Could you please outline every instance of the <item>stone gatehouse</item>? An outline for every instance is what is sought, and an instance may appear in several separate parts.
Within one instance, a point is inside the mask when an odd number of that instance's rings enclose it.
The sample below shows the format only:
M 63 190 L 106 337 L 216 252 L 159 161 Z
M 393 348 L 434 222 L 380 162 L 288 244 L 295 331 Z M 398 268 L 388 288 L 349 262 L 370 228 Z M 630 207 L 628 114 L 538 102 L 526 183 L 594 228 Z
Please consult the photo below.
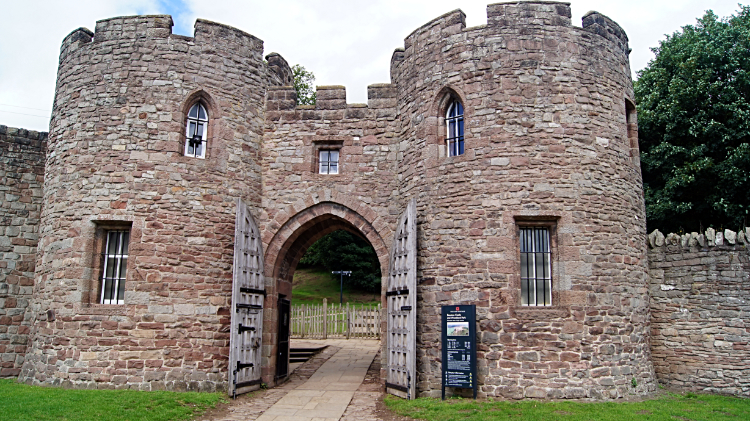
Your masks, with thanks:
M 291 297 L 292 273 L 307 247 L 326 234 L 342 228 L 367 239 L 378 254 L 383 275 L 384 326 L 383 380 L 391 393 L 434 397 L 440 393 L 440 305 L 477 304 L 480 396 L 559 398 L 613 398 L 655 390 L 645 217 L 627 36 L 615 22 L 594 11 L 584 16 L 582 27 L 572 26 L 569 4 L 542 1 L 491 4 L 487 8 L 487 25 L 467 29 L 460 9 L 440 16 L 412 32 L 391 58 L 391 83 L 368 86 L 368 104 L 347 104 L 344 86 L 319 86 L 316 106 L 297 105 L 290 67 L 280 54 L 263 55 L 263 41 L 237 29 L 205 20 L 196 21 L 194 38 L 171 34 L 171 16 L 121 17 L 98 21 L 94 33 L 82 27 L 63 39 L 50 135 L 0 127 L 5 175 L 2 219 L 8 220 L 0 246 L 5 262 L 0 271 L 0 350 L 2 374 L 29 383 L 73 387 L 244 391 L 284 379 L 283 308 Z

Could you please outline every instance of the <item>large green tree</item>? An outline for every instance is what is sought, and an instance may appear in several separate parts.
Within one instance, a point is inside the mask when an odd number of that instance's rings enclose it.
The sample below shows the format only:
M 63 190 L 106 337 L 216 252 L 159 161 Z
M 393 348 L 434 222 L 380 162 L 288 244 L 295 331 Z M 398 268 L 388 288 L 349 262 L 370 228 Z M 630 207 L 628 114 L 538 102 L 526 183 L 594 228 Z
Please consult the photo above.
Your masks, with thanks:
M 314 105 L 316 102 L 316 88 L 314 84 L 315 78 L 314 74 L 303 66 L 296 64 L 292 67 L 294 88 L 295 88 L 297 95 L 297 103 L 301 105 Z
M 639 74 L 634 86 L 638 113 L 639 137 L 649 231 L 655 228 L 668 232 L 694 231 L 711 225 L 735 230 L 749 222 L 750 194 L 750 7 L 742 7 L 736 14 L 722 20 L 709 11 L 693 25 L 686 26 L 663 41 L 653 50 L 656 56 Z
M 343 230 L 339 230 L 326 235 L 310 246 L 300 261 L 302 265 L 321 266 L 331 271 L 338 270 L 353 271 L 350 277 L 344 277 L 344 281 L 362 290 L 373 292 L 380 292 L 381 278 L 380 264 L 376 253 L 370 243 L 366 240 Z

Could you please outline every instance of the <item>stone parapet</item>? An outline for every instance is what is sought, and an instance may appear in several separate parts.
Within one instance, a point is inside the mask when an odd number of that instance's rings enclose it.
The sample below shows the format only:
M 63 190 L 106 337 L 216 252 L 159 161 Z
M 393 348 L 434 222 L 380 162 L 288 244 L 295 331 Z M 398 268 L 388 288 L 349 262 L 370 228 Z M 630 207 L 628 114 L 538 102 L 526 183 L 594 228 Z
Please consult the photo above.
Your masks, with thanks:
M 617 45 L 624 54 L 628 55 L 630 51 L 628 42 L 628 38 L 624 30 L 615 22 L 603 14 L 593 11 L 591 11 L 584 16 L 582 20 L 582 25 L 583 29 L 601 36 L 611 41 Z
M 487 6 L 487 19 L 488 25 L 505 26 L 530 26 L 534 25 L 551 26 L 571 26 L 571 16 L 570 3 L 537 1 L 529 2 L 523 1 L 491 4 Z

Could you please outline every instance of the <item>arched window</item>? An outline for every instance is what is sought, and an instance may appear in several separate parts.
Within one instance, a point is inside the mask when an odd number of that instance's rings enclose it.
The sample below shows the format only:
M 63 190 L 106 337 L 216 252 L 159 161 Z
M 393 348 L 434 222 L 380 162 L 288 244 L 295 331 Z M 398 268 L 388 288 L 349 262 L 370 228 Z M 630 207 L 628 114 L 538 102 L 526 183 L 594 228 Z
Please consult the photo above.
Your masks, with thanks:
M 199 102 L 191 107 L 188 113 L 186 128 L 185 156 L 189 156 L 199 158 L 205 158 L 208 117 L 205 107 Z
M 452 99 L 448 107 L 446 115 L 447 141 L 448 155 L 453 156 L 462 155 L 464 152 L 464 122 L 463 115 L 464 111 L 461 102 L 455 99 Z

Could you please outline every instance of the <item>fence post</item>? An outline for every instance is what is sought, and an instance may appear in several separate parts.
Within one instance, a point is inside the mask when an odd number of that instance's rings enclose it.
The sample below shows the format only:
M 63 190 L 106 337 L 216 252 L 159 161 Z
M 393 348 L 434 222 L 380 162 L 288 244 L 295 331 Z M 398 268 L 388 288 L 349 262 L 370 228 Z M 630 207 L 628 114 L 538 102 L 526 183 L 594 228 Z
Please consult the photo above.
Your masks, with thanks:
M 327 339 L 328 335 L 328 329 L 327 302 L 327 298 L 323 298 L 323 339 Z
M 350 314 L 349 303 L 347 303 L 346 308 L 346 327 L 347 331 L 346 336 L 347 339 L 350 339 L 351 331 L 351 319 Z

